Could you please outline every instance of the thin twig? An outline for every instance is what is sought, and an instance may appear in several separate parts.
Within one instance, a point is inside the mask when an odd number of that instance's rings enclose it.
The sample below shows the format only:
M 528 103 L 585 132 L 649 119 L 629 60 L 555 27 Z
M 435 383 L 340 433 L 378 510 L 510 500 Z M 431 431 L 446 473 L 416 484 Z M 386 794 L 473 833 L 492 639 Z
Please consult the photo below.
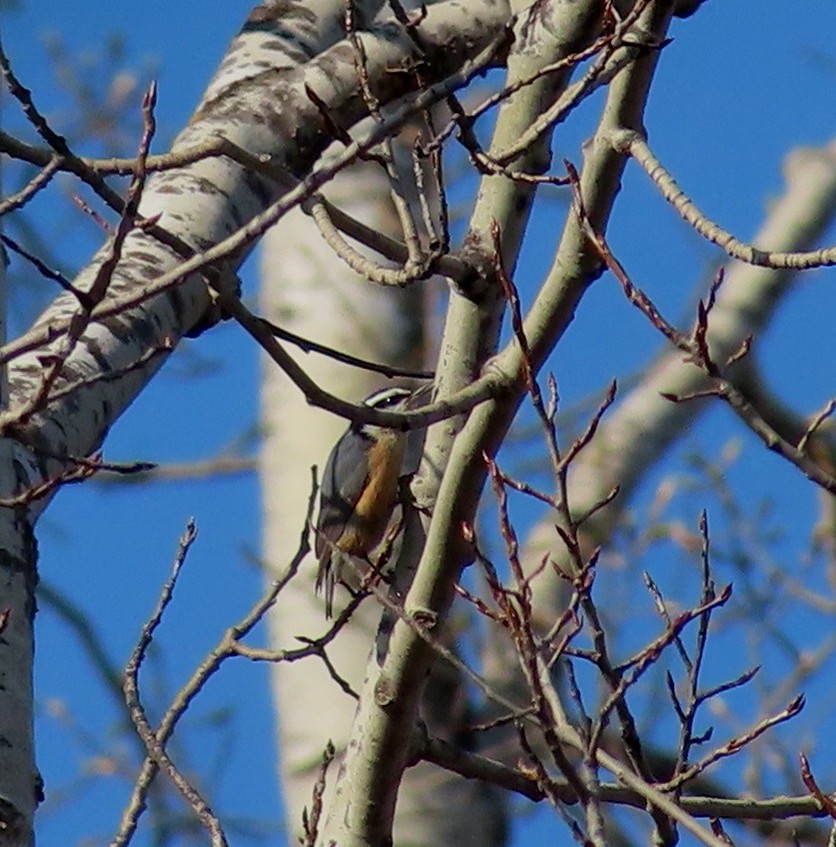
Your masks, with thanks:
M 776 252 L 761 249 L 741 241 L 706 217 L 686 195 L 652 152 L 646 140 L 637 132 L 624 130 L 612 136 L 610 142 L 615 149 L 631 156 L 657 186 L 665 200 L 672 205 L 679 215 L 703 237 L 718 246 L 731 257 L 755 266 L 782 269 L 802 270 L 836 265 L 836 246 L 805 252 Z
M 163 744 L 149 723 L 139 692 L 138 674 L 165 611 L 172 599 L 175 587 L 187 555 L 197 535 L 194 522 L 191 518 L 180 540 L 170 576 L 163 588 L 156 607 L 148 621 L 144 624 L 139 638 L 125 669 L 123 688 L 126 704 L 137 732 L 144 744 L 147 754 L 157 767 L 166 772 L 209 834 L 213 847 L 227 847 L 227 841 L 219 820 L 196 787 L 189 782 L 176 766 L 165 750 Z

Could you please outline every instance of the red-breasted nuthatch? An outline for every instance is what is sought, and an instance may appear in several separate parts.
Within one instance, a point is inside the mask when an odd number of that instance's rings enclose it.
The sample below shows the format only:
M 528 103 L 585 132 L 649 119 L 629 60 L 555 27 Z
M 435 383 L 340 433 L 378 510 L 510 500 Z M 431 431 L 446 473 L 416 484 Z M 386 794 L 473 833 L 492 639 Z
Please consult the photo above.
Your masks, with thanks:
M 317 591 L 324 589 L 326 616 L 331 618 L 335 588 L 341 577 L 340 552 L 353 556 L 366 557 L 382 540 L 397 502 L 398 487 L 407 439 L 405 432 L 373 425 L 352 423 L 333 448 L 326 463 L 321 483 L 319 512 L 316 529 L 315 550 L 319 563 L 316 584 Z M 364 400 L 362 404 L 378 409 L 395 410 L 405 406 L 412 394 L 408 389 L 396 387 L 377 391 Z

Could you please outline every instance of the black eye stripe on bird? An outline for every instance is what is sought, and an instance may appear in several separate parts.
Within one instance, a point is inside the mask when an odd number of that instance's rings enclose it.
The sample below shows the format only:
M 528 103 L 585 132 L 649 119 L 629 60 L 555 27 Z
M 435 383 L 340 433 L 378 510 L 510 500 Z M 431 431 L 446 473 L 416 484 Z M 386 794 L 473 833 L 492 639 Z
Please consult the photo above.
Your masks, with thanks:
M 317 591 L 323 590 L 327 618 L 332 616 L 334 591 L 342 575 L 341 554 L 365 558 L 382 540 L 395 507 L 407 437 L 405 433 L 385 427 L 366 424 L 360 427 L 350 425 L 335 444 L 327 460 L 322 477 L 319 512 L 316 529 L 315 550 L 319 563 L 316 584 Z M 363 404 L 375 408 L 395 409 L 406 405 L 413 392 L 401 387 L 390 387 L 373 393 L 363 400 Z

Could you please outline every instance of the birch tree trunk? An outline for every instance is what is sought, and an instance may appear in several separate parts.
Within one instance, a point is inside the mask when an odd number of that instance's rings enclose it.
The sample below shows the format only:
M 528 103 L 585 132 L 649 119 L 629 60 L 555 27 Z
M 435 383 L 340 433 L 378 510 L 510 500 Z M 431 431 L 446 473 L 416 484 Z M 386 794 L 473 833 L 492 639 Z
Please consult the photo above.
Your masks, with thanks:
M 357 277 L 328 246 L 309 218 L 294 212 L 263 239 L 261 313 L 298 335 L 368 360 L 414 370 L 423 365 L 424 292 L 417 285 L 404 290 L 379 287 Z M 345 422 L 311 406 L 283 374 L 267 363 L 262 380 L 262 446 L 260 454 L 265 562 L 271 570 L 290 560 L 298 545 L 298 532 L 304 520 L 313 464 L 321 470 L 329 451 L 345 427 Z M 327 740 L 333 742 L 339 760 L 330 768 L 326 806 L 330 799 L 340 758 L 344 752 L 356 703 L 340 690 L 323 662 L 310 659 L 296 663 L 277 662 L 272 672 L 278 723 L 278 755 L 289 840 L 301 837 L 302 810 L 312 806 L 312 795 Z M 481 785 L 425 764 L 410 770 L 400 795 L 395 827 L 397 844 L 496 844 L 497 833 L 503 832 L 501 804 Z M 293 649 L 299 637 L 317 638 L 327 629 L 322 598 L 313 593 L 316 561 L 309 556 L 300 579 L 291 582 L 270 614 L 271 649 Z M 328 197 L 343 210 L 384 232 L 391 229 L 395 214 L 388 197 L 389 184 L 379 167 L 356 167 L 329 186 Z M 355 691 L 359 689 L 380 619 L 380 606 L 363 603 L 327 650 L 330 663 Z M 323 387 L 349 399 L 360 399 L 381 384 L 381 376 L 311 355 L 302 358 L 308 373 Z M 462 807 L 480 811 L 471 818 L 460 815 Z M 277 285 L 276 269 L 281 267 L 286 283 Z

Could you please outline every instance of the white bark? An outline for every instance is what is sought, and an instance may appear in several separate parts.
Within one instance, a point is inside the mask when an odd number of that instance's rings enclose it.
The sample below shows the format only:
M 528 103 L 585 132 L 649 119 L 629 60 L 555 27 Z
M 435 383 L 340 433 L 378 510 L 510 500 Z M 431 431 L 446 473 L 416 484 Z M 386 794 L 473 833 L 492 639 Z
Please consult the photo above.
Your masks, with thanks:
M 284 329 L 372 361 L 414 366 L 421 355 L 421 293 L 417 288 L 405 291 L 379 287 L 357 277 L 330 249 L 310 219 L 296 211 L 265 237 L 261 262 L 261 312 Z M 280 571 L 295 553 L 311 487 L 311 467 L 317 464 L 320 474 L 327 455 L 346 425 L 345 421 L 309 405 L 295 386 L 268 361 L 263 368 L 261 388 L 261 421 L 263 440 L 259 461 L 262 494 L 264 558 L 271 571 Z M 339 690 L 321 661 L 309 659 L 296 663 L 277 663 L 272 674 L 280 729 L 278 754 L 290 840 L 294 840 L 301 830 L 301 808 L 311 805 L 313 781 L 327 740 L 332 739 L 338 752 L 343 751 L 355 702 Z M 323 601 L 313 590 L 316 561 L 310 556 L 300 577 L 288 585 L 270 616 L 271 644 L 275 650 L 297 647 L 296 636 L 317 637 L 327 629 Z M 390 208 L 380 202 L 387 186 L 379 169 L 367 165 L 331 185 L 328 196 L 354 216 L 376 225 Z M 380 608 L 367 602 L 329 649 L 329 656 L 340 673 L 356 688 L 376 630 Z M 298 357 L 318 385 L 355 402 L 383 383 L 381 376 L 337 363 L 326 357 L 314 354 Z M 344 596 L 338 589 L 337 612 Z

